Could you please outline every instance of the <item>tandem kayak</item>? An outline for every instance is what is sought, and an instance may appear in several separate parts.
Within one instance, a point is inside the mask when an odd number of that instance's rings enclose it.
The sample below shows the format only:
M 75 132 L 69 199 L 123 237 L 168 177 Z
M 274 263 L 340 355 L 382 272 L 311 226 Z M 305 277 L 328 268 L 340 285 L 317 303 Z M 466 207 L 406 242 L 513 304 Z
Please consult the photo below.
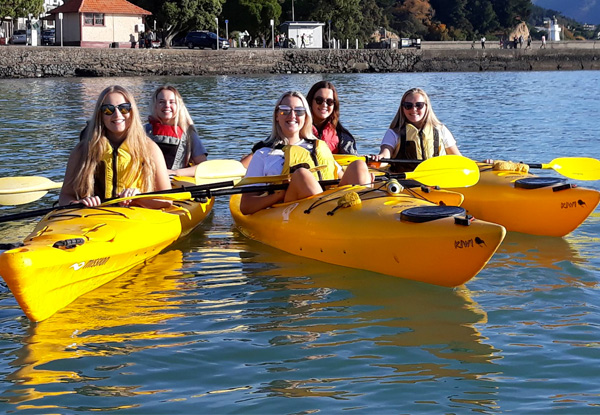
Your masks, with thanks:
M 161 252 L 175 241 L 191 232 L 210 213 L 215 199 L 207 199 L 200 202 L 192 201 L 177 201 L 169 208 L 160 210 L 137 207 L 106 207 L 62 209 L 51 212 L 41 220 L 30 235 L 25 238 L 22 246 L 5 251 L 0 256 L 0 273 L 27 317 L 34 322 L 44 320 L 82 295 L 97 288 Z
M 451 189 L 463 194 L 465 198 L 462 205 L 468 213 L 480 219 L 503 225 L 507 230 L 529 234 L 561 237 L 573 231 L 594 211 L 600 200 L 600 192 L 568 183 L 568 179 L 549 177 L 543 177 L 524 172 L 492 170 L 490 164 L 478 163 L 480 167 L 480 178 L 478 183 L 472 187 Z
M 492 256 L 505 236 L 505 227 L 466 216 L 464 208 L 453 206 L 439 206 L 406 193 L 394 193 L 385 191 L 382 185 L 378 190 L 360 186 L 341 186 L 305 199 L 276 205 L 250 215 L 243 215 L 240 211 L 241 195 L 233 195 L 230 200 L 230 210 L 238 229 L 247 237 L 293 254 L 334 264 L 361 269 L 442 286 L 454 287 L 467 282 L 481 270 Z

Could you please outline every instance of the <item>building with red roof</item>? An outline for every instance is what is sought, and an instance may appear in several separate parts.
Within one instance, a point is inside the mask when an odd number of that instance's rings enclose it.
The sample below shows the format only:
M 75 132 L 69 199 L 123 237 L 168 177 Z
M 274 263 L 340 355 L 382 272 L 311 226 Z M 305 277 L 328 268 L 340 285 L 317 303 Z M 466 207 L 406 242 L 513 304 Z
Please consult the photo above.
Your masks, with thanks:
M 68 0 L 62 5 L 49 12 L 55 21 L 56 35 L 56 44 L 60 45 L 62 40 L 62 44 L 66 46 L 97 47 L 131 47 L 137 44 L 140 36 L 145 30 L 145 18 L 152 13 L 125 0 Z

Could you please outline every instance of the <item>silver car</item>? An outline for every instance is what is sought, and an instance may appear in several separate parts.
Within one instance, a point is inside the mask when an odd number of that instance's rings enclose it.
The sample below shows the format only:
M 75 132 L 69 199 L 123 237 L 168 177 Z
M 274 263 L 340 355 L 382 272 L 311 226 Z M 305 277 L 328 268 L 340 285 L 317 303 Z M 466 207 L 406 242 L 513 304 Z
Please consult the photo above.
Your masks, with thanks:
M 10 43 L 13 44 L 27 44 L 27 34 L 26 30 L 15 30 L 13 33 L 12 37 L 10 39 Z

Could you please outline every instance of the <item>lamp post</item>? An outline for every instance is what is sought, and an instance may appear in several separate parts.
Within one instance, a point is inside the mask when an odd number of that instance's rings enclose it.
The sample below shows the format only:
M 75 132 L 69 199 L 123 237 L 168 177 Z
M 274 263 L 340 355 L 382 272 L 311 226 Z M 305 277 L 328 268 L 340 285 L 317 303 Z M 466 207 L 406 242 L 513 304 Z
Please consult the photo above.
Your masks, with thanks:
M 218 19 L 219 18 L 215 17 L 216 25 L 216 49 L 218 52 L 219 48 L 219 34 Z
M 292 22 L 296 21 L 295 20 L 294 9 L 294 0 L 292 0 Z
M 270 24 L 272 28 L 272 50 L 274 50 L 275 43 L 274 30 L 274 19 L 270 19 Z
M 229 39 L 228 30 L 228 19 L 225 20 L 226 28 L 226 39 Z
M 331 20 L 328 20 L 328 47 L 330 50 L 331 46 Z

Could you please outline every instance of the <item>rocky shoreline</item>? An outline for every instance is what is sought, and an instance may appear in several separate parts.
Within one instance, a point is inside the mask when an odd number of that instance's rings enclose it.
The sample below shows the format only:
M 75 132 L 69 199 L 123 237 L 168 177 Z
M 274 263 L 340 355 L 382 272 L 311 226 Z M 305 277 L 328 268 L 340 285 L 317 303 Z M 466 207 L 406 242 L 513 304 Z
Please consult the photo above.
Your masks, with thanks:
M 287 73 L 415 72 L 529 71 L 568 70 L 600 70 L 600 50 L 590 43 L 591 47 L 562 47 L 543 49 L 486 49 L 455 46 L 458 42 L 449 42 L 444 48 L 433 45 L 422 49 L 384 50 L 362 49 L 355 50 L 265 49 L 234 49 L 223 51 L 176 49 L 101 49 L 66 47 L 0 47 L 0 78 L 73 77 L 149 76 Z

